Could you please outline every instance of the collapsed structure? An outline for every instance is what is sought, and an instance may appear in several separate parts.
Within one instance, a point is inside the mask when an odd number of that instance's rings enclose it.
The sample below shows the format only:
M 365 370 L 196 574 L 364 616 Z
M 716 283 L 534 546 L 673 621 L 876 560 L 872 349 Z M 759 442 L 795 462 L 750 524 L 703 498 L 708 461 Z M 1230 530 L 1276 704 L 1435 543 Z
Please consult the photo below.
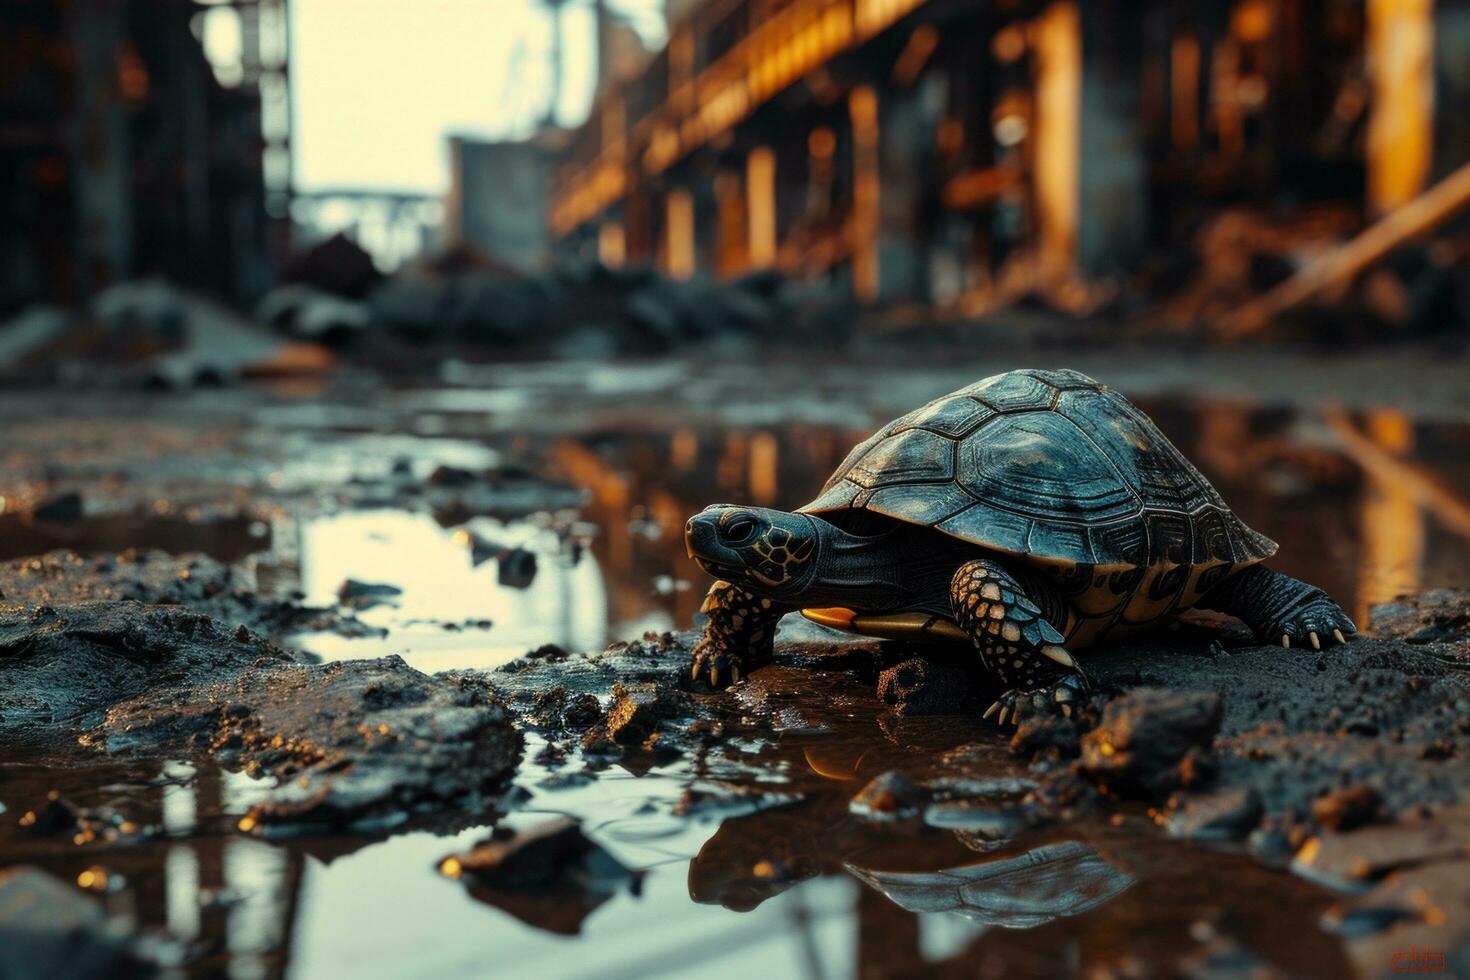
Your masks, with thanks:
M 771 266 L 792 274 L 833 277 L 863 300 L 969 301 L 978 310 L 1035 291 L 1064 306 L 1085 305 L 1089 281 L 1152 270 L 1167 276 L 1170 257 L 1193 242 L 1207 218 L 1228 207 L 1321 214 L 1338 237 L 1407 202 L 1470 158 L 1470 131 L 1453 124 L 1470 112 L 1470 74 L 1465 71 L 1470 3 L 1420 0 L 1211 0 L 1187 5 L 1110 0 L 976 3 L 957 0 L 712 0 L 677 5 L 668 45 L 639 72 L 606 87 L 554 174 L 550 221 L 559 248 L 611 263 L 653 262 L 674 278 L 701 271 L 724 277 Z

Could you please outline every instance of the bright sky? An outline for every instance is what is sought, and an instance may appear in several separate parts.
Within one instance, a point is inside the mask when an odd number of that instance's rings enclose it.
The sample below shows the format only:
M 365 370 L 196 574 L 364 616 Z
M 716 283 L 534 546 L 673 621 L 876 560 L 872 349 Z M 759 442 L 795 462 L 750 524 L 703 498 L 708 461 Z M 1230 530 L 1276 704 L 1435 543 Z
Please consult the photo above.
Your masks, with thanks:
M 552 18 L 539 0 L 292 0 L 292 45 L 293 133 L 296 187 L 305 190 L 344 186 L 442 192 L 448 188 L 446 133 L 461 132 L 487 137 L 525 136 L 544 112 L 551 87 Z M 581 121 L 590 106 L 595 70 L 595 44 L 591 0 L 568 0 L 561 15 L 564 29 L 564 81 L 557 114 L 563 124 Z M 627 14 L 649 43 L 662 41 L 662 0 L 609 0 L 610 9 Z

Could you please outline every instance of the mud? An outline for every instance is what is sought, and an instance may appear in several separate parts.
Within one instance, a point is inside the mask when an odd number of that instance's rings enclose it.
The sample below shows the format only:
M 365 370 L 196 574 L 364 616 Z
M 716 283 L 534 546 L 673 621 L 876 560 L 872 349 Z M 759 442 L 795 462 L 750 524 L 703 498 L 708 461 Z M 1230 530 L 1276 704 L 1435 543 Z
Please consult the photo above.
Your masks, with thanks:
M 1463 482 L 1464 431 L 1454 425 L 1409 424 L 1413 450 L 1387 470 L 1336 445 L 1329 416 L 1285 409 L 1327 395 L 1373 410 L 1388 393 L 1424 418 L 1459 419 L 1466 407 L 1457 365 L 1428 365 L 1421 392 L 1390 391 L 1377 368 L 1320 373 L 1325 391 L 1304 392 L 1299 372 L 1320 359 L 1288 356 L 1248 373 L 1209 372 L 1217 395 L 1270 393 L 1262 405 L 1160 403 L 1149 410 L 1253 522 L 1284 540 L 1283 565 L 1365 609 L 1402 579 L 1383 540 L 1425 536 L 1410 597 L 1376 608 L 1364 640 L 1327 653 L 1259 646 L 1234 623 L 1205 619 L 1084 660 L 1097 695 L 1071 718 L 1036 719 L 1002 732 L 978 718 L 995 694 L 964 651 L 842 638 L 788 618 L 771 665 L 719 695 L 696 691 L 687 677 L 692 619 L 703 588 L 676 540 L 685 515 L 714 498 L 799 505 L 867 426 L 976 376 L 973 364 L 916 370 L 774 365 L 758 384 L 741 365 L 454 365 L 428 389 L 339 388 L 327 402 L 235 390 L 118 408 L 0 398 L 0 497 L 0 634 L 0 866 L 32 865 L 90 903 L 136 903 L 140 922 L 200 939 L 182 973 L 315 974 L 356 961 L 400 973 L 496 962 L 529 974 L 561 965 L 569 947 L 616 974 L 714 962 L 748 972 L 786 972 L 799 954 L 748 957 L 797 922 L 835 973 L 1183 975 L 1379 975 L 1411 944 L 1460 959 L 1466 929 L 1470 595 L 1434 586 L 1463 582 L 1464 550 L 1437 486 Z M 1158 394 L 1192 374 L 1094 350 L 1078 368 Z M 380 605 L 353 611 L 336 595 L 345 578 L 378 588 Z M 88 897 L 74 882 L 97 867 L 108 889 Z M 405 520 L 354 523 L 364 506 Z M 197 863 L 194 887 L 178 874 L 182 853 Z M 1397 524 L 1410 497 L 1422 525 Z M 460 591 L 426 609 L 424 591 Z M 328 561 L 363 544 L 360 561 Z

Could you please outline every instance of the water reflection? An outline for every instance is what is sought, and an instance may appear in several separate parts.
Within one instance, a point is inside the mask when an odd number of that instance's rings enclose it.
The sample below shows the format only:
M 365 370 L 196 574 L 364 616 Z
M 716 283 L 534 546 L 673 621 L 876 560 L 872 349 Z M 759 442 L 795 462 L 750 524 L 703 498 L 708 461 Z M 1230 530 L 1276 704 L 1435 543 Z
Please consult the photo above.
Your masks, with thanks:
M 347 637 L 333 633 L 310 634 L 297 641 L 307 650 L 329 660 L 401 653 L 416 667 L 427 672 L 464 667 L 493 667 L 546 642 L 577 650 L 596 649 L 605 642 L 608 630 L 606 591 L 599 564 L 580 549 L 571 554 L 553 529 L 529 522 L 504 523 L 480 517 L 448 530 L 428 515 L 389 510 L 350 511 L 304 523 L 300 533 L 301 586 L 308 604 L 334 606 L 344 580 L 396 586 L 402 593 L 357 614 L 360 622 L 387 633 L 378 637 Z M 527 584 L 506 575 L 502 558 L 477 555 L 476 542 L 491 541 L 535 556 L 534 573 Z

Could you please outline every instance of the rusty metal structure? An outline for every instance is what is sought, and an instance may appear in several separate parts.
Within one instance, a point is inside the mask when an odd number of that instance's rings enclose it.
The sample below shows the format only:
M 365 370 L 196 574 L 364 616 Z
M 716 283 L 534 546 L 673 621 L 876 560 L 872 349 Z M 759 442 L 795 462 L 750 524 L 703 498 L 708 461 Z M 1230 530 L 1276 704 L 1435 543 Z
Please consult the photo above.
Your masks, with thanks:
M 274 266 L 288 245 L 291 174 L 290 146 L 289 23 L 287 0 L 232 0 L 204 5 L 188 0 L 15 0 L 0 6 L 0 310 L 39 300 L 81 301 L 119 280 L 154 274 L 234 299 L 248 299 L 270 286 Z
M 551 231 L 561 250 L 619 262 L 652 262 L 676 278 L 701 272 L 728 277 L 771 266 L 797 276 L 833 276 L 863 300 L 969 300 L 976 309 L 1035 291 L 1062 305 L 1085 304 L 1092 283 L 1162 265 L 1223 207 L 1337 206 L 1365 222 L 1406 202 L 1470 157 L 1463 121 L 1470 109 L 1470 3 L 1460 0 L 1200 0 L 1187 4 L 1104 0 L 706 0 L 681 4 L 667 44 L 640 73 L 605 88 L 552 178 Z

